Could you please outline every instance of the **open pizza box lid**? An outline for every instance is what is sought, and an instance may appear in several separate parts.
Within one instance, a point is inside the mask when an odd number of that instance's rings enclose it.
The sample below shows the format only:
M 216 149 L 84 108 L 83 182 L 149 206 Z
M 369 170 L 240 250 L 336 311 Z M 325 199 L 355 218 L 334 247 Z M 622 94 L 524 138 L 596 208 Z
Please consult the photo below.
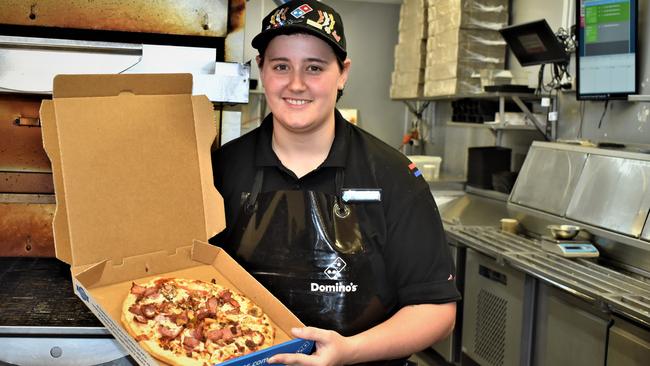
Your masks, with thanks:
M 57 205 L 53 225 L 57 258 L 71 265 L 74 289 L 77 294 L 141 366 L 162 364 L 144 351 L 120 324 L 121 306 L 133 282 L 141 283 L 158 276 L 211 280 L 239 291 L 256 303 L 268 314 L 275 326 L 276 346 L 228 362 L 237 365 L 257 364 L 272 354 L 280 352 L 309 352 L 314 342 L 297 339 L 291 341 L 290 328 L 303 325 L 293 314 L 220 248 L 207 244 L 208 239 L 223 229 L 225 222 L 222 198 L 213 186 L 210 147 L 216 134 L 212 103 L 204 96 L 192 96 L 192 74 L 131 74 L 127 75 L 60 75 L 54 78 L 53 101 L 43 101 L 40 112 L 44 145 L 52 164 Z

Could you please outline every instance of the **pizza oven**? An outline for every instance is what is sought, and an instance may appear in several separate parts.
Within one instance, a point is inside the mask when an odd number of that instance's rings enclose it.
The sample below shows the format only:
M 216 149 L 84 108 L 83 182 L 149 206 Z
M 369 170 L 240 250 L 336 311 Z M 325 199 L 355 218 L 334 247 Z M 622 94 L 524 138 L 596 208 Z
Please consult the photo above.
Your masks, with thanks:
M 194 94 L 207 94 L 218 112 L 223 104 L 247 103 L 249 67 L 243 63 L 243 22 L 245 11 L 245 0 L 197 0 L 182 2 L 168 2 L 141 0 L 125 0 L 67 1 L 65 6 L 57 0 L 41 0 L 29 2 L 8 0 L 0 3 L 0 283 L 0 364 L 19 365 L 132 365 L 136 364 L 73 292 L 69 266 L 55 258 L 52 221 L 56 207 L 51 166 L 42 144 L 39 110 L 42 100 L 51 99 L 52 77 L 57 74 L 92 73 L 149 73 L 188 72 L 194 75 Z

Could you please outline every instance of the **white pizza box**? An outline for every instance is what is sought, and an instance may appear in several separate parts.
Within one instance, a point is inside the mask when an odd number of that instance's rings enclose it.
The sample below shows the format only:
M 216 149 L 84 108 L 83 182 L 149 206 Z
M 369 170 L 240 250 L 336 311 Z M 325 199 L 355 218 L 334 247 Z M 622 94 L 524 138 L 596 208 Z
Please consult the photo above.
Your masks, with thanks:
M 163 365 L 143 350 L 121 325 L 121 305 L 134 281 L 140 283 L 158 276 L 179 277 L 206 280 L 216 279 L 217 283 L 237 290 L 249 297 L 269 315 L 276 330 L 276 346 L 227 362 L 236 366 L 263 365 L 271 354 L 282 352 L 310 352 L 314 342 L 291 338 L 290 329 L 304 325 L 289 310 L 220 248 L 205 242 L 224 227 L 223 201 L 213 184 L 210 148 L 216 134 L 212 103 L 204 96 L 192 96 L 192 74 L 131 74 L 127 75 L 60 75 L 54 78 L 53 99 L 42 103 L 40 114 L 45 149 L 52 163 L 57 205 L 53 225 L 57 258 L 71 265 L 74 291 L 140 365 Z

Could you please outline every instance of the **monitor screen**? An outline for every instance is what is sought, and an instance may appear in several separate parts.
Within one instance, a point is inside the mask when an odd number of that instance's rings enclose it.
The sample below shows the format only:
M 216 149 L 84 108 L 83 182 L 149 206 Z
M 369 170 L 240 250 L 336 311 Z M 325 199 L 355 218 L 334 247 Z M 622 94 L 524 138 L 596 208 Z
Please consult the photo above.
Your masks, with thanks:
M 577 98 L 581 100 L 588 99 L 624 99 L 629 95 L 638 93 L 637 12 L 637 0 L 577 0 L 576 22 L 578 47 L 576 61 Z
M 565 50 L 546 21 L 542 19 L 536 21 L 520 24 L 508 26 L 499 30 L 502 36 L 522 66 L 526 66 L 569 61 L 569 55 Z

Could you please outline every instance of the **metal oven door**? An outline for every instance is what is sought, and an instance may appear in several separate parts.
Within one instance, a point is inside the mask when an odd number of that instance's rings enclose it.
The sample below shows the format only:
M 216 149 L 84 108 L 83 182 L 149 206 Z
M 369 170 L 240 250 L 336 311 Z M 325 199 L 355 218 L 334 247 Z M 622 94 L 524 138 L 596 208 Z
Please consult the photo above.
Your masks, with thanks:
M 533 365 L 570 365 L 574 366 L 605 365 L 606 344 L 608 324 L 608 314 L 604 313 L 594 306 L 564 291 L 540 281 L 538 285 L 535 322 L 533 358 Z

